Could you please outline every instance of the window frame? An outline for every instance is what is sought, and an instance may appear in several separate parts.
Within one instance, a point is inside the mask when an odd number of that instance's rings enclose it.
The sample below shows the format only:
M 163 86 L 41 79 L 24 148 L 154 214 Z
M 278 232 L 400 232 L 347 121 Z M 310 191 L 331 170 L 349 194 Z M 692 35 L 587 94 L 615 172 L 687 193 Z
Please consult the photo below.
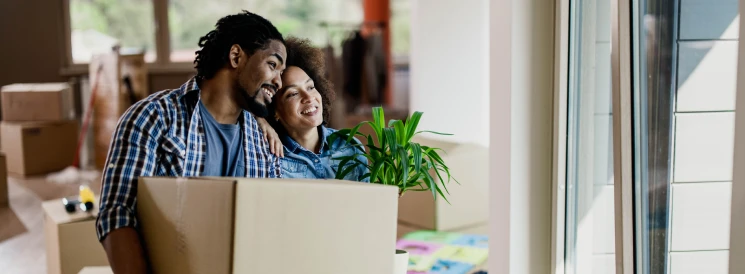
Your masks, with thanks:
M 616 274 L 628 274 L 635 273 L 634 211 L 633 134 L 632 91 L 631 42 L 631 0 L 611 0 L 611 92 L 613 119 L 612 117 L 614 186 L 615 261 Z M 570 0 L 555 0 L 554 5 L 555 10 L 554 73 L 554 115 L 553 154 L 551 244 L 551 274 L 565 274 L 567 188 L 567 153 L 568 93 L 569 73 L 570 33 Z
M 566 206 L 567 144 L 569 67 L 570 11 L 570 0 L 556 0 L 554 8 L 555 12 L 554 70 L 554 100 L 553 104 L 554 108 L 553 153 L 552 187 L 551 232 L 551 274 L 565 274 L 566 226 Z
M 741 260 L 745 254 L 745 213 L 742 209 L 745 205 L 745 167 L 745 138 L 743 138 L 745 132 L 745 43 L 739 42 L 738 46 L 737 83 L 736 90 L 735 123 L 734 154 L 733 159 L 733 176 L 731 204 L 730 240 L 729 259 L 729 274 L 742 273 L 745 271 L 745 260 Z M 739 27 L 739 34 L 738 39 L 745 36 L 745 21 L 740 16 Z M 739 15 L 745 14 L 745 0 L 739 0 Z
M 190 62 L 174 62 L 170 61 L 170 55 L 171 51 L 170 42 L 170 31 L 168 11 L 169 0 L 150 0 L 153 5 L 153 15 L 155 26 L 155 43 L 156 61 L 147 64 L 149 74 L 190 73 L 195 72 L 194 65 Z M 71 25 L 70 0 L 63 0 L 63 13 L 64 41 L 63 45 L 64 51 L 63 66 L 60 70 L 61 76 L 71 76 L 84 75 L 89 73 L 89 63 L 77 64 L 73 62 L 72 53 L 72 45 L 71 36 L 72 32 Z

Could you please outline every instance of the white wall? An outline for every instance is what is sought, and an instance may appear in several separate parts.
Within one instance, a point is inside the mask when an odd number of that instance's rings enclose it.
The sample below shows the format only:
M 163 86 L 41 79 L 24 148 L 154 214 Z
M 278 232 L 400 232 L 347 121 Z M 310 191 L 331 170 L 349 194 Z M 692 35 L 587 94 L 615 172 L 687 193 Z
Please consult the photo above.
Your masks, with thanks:
M 454 136 L 445 136 L 446 140 L 461 142 L 474 142 L 485 146 L 489 145 L 489 108 L 488 47 L 489 43 L 488 24 L 488 0 L 412 0 L 410 56 L 410 82 L 411 86 L 409 112 L 420 111 L 424 112 L 419 128 L 423 130 L 430 130 L 454 134 Z M 427 135 L 438 139 L 439 136 Z
M 490 3 L 490 96 L 490 199 L 490 272 L 501 273 L 550 273 L 551 236 L 552 139 L 553 121 L 554 7 L 545 1 L 535 0 L 497 0 Z

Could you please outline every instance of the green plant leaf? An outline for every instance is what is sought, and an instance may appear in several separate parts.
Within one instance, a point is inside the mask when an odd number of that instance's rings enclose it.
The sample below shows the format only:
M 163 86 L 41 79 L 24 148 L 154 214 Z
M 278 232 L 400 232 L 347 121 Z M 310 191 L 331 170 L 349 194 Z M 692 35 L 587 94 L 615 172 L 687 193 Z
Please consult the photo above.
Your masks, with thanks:
M 386 162 L 384 161 L 375 161 L 371 170 L 371 176 L 370 174 L 371 181 L 378 179 L 379 173 L 380 172 L 382 167 Z
M 414 134 L 427 133 L 431 133 L 439 135 L 451 136 L 454 134 L 446 133 L 437 132 L 433 131 L 426 130 L 422 131 L 419 131 Z
M 337 159 L 341 160 L 339 164 L 339 169 L 340 167 L 341 171 L 337 170 L 336 173 L 335 179 L 342 179 L 350 172 L 350 166 L 347 166 L 347 163 L 355 158 L 351 156 L 344 156 L 342 157 L 338 157 L 334 158 Z M 351 167 L 352 170 L 354 168 L 352 167 Z
M 391 122 L 389 126 L 392 126 L 395 130 L 397 138 L 396 141 L 399 145 L 403 145 L 406 144 L 407 133 L 405 129 L 405 126 L 403 122 L 399 120 L 391 120 Z
M 423 116 L 423 112 L 415 111 L 412 115 L 407 121 L 405 130 L 407 132 L 405 141 L 408 142 L 417 134 L 415 133 L 422 116 Z
M 410 143 L 411 149 L 413 156 L 414 172 L 418 174 L 419 173 L 421 172 L 422 162 L 422 150 L 419 144 L 415 143 L 411 142 L 413 143 Z
M 408 182 L 409 176 L 409 165 L 408 167 L 409 162 L 408 160 L 406 156 L 406 151 L 401 149 L 402 150 L 398 150 L 401 159 L 407 159 L 407 160 L 401 161 L 402 166 L 401 167 L 401 168 L 403 172 L 401 172 L 402 176 L 401 180 L 401 184 L 403 184 L 403 187 L 401 188 L 401 192 L 406 191 L 406 183 Z
M 382 107 L 374 107 L 372 111 L 373 121 L 374 127 L 373 125 L 374 131 L 375 131 L 381 145 L 381 147 L 383 142 L 382 137 L 382 131 L 385 126 L 385 121 L 384 112 Z

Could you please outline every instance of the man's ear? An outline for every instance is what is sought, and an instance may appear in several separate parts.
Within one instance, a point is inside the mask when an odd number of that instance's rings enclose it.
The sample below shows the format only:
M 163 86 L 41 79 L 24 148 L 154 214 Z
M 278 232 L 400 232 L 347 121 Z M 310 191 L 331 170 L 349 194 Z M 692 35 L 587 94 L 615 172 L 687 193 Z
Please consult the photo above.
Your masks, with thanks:
M 230 49 L 229 56 L 230 65 L 232 69 L 238 68 L 240 63 L 244 60 L 241 59 L 246 58 L 245 53 L 242 49 L 238 44 L 233 44 Z

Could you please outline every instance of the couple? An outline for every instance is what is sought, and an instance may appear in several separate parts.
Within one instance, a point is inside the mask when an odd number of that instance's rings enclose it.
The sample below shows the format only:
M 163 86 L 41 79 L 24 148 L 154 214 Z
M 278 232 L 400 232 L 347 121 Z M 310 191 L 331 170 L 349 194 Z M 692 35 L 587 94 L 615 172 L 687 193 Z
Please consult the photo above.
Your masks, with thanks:
M 334 162 L 330 158 L 353 153 L 344 140 L 338 139 L 332 144 L 326 143 L 326 137 L 334 131 L 321 125 L 328 112 L 334 94 L 330 83 L 324 78 L 323 53 L 310 45 L 308 41 L 292 38 L 286 41 L 273 25 L 261 16 L 246 11 L 219 19 L 214 29 L 201 38 L 195 60 L 197 75 L 177 89 L 160 91 L 134 104 L 121 117 L 111 142 L 103 175 L 99 215 L 96 222 L 97 235 L 105 250 L 114 273 L 147 273 L 145 253 L 138 233 L 135 209 L 137 190 L 137 178 L 143 176 L 215 176 L 265 178 L 299 177 L 310 178 L 334 178 Z M 357 170 L 344 179 L 362 181 L 362 170 Z

